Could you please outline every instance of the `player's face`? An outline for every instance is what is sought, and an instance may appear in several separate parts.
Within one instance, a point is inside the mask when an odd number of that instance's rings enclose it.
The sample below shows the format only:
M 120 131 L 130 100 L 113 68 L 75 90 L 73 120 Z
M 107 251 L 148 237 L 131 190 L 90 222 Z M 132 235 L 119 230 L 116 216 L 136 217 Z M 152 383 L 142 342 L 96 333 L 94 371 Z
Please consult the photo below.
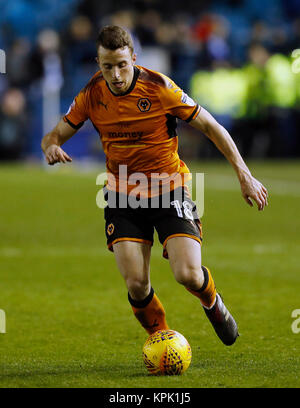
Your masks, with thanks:
M 132 82 L 134 73 L 134 64 L 136 60 L 136 55 L 131 53 L 130 49 L 127 46 L 125 47 L 114 50 L 110 50 L 100 46 L 98 50 L 98 60 L 99 66 L 102 71 L 103 76 L 112 91 L 117 94 L 122 94 L 126 92 L 130 86 Z

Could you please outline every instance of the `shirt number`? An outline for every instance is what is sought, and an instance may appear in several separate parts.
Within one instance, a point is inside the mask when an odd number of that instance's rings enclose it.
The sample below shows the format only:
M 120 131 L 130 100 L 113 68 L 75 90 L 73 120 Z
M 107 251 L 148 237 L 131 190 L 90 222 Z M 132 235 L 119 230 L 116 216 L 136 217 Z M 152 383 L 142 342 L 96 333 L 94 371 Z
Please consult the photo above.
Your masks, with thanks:
M 173 205 L 177 212 L 178 217 L 184 218 L 183 217 L 182 209 L 183 207 L 183 211 L 187 219 L 193 220 L 192 208 L 193 208 L 191 203 L 187 201 L 183 201 L 182 206 L 181 208 L 181 206 L 179 200 L 175 200 L 171 202 L 171 205 Z

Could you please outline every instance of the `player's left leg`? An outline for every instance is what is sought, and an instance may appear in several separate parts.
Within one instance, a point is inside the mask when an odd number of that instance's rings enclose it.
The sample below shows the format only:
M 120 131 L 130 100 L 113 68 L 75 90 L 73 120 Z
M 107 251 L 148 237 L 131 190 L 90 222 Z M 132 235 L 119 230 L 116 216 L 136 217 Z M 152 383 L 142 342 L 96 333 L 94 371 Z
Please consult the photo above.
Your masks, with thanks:
M 173 237 L 169 239 L 166 244 L 166 248 L 171 268 L 177 281 L 186 287 L 191 293 L 199 298 L 206 314 L 213 326 L 217 334 L 224 344 L 229 345 L 234 343 L 238 335 L 237 324 L 225 306 L 220 296 L 216 291 L 214 281 L 208 268 L 201 265 L 201 248 L 199 242 L 191 238 L 179 236 L 181 237 Z
M 171 237 L 166 244 L 166 248 L 171 268 L 178 283 L 182 284 L 188 290 L 200 299 L 202 305 L 209 309 L 214 305 L 216 298 L 216 290 L 214 282 L 209 270 L 205 267 L 202 266 L 201 253 L 201 246 L 197 241 L 188 237 Z

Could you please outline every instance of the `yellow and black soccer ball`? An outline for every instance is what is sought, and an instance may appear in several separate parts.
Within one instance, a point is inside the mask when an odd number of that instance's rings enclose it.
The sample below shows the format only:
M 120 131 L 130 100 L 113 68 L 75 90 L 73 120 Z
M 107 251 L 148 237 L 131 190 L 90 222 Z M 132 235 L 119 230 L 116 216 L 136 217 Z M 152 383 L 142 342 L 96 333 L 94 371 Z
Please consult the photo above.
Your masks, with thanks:
M 186 371 L 191 362 L 192 354 L 190 345 L 184 336 L 175 330 L 160 330 L 149 336 L 143 347 L 143 359 L 146 367 L 150 374 L 155 375 L 180 375 Z

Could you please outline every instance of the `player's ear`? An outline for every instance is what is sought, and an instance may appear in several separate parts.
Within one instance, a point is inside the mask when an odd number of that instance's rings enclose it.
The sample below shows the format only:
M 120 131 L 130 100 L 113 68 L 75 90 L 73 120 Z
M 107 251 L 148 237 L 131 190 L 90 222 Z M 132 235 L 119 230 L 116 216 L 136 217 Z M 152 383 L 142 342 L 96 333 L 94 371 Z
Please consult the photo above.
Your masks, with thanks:
M 135 63 L 137 58 L 137 56 L 135 53 L 132 55 L 132 59 L 133 63 Z

